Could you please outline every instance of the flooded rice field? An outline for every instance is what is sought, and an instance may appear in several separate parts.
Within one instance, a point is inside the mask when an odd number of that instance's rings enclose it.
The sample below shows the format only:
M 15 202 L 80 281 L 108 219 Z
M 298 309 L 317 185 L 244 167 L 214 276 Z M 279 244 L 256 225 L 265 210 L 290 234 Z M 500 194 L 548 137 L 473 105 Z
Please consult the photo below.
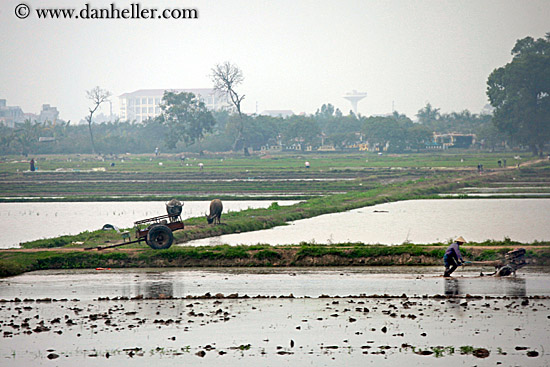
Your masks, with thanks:
M 165 201 L 145 201 L 143 202 L 61 202 L 39 203 L 0 203 L 0 224 L 3 234 L 0 240 L 0 248 L 6 248 L 19 247 L 19 243 L 44 238 L 56 237 L 61 235 L 76 234 L 87 230 L 92 231 L 100 229 L 107 223 L 114 225 L 120 228 L 129 228 L 133 226 L 134 221 L 166 214 Z M 241 210 L 251 208 L 267 208 L 273 201 L 234 201 L 226 200 L 224 204 L 224 212 Z M 189 201 L 184 203 L 182 218 L 201 216 L 208 212 L 209 201 Z M 297 201 L 278 201 L 279 205 L 291 205 Z
M 153 363 L 161 365 L 293 366 L 328 365 L 351 366 L 416 366 L 465 365 L 544 366 L 550 363 L 546 350 L 550 340 L 550 273 L 547 269 L 525 268 L 514 278 L 479 277 L 480 268 L 467 268 L 449 280 L 440 277 L 440 267 L 298 269 L 208 269 L 164 270 L 154 269 L 94 271 L 90 270 L 36 272 L 0 280 L 0 364 L 14 366 L 43 365 L 70 366 L 125 365 L 148 366 Z
M 550 199 L 439 199 L 435 200 L 415 200 L 395 202 L 357 209 L 342 213 L 329 214 L 293 222 L 287 226 L 253 232 L 227 235 L 189 242 L 185 245 L 254 244 L 260 243 L 274 245 L 295 244 L 303 241 L 323 244 L 353 242 L 389 244 L 399 244 L 406 242 L 423 244 L 447 241 L 460 235 L 469 241 L 481 242 L 488 239 L 501 240 L 507 237 L 513 240 L 527 243 L 537 240 L 550 240 L 550 230 L 548 214 L 550 210 Z
M 360 294 L 387 294 L 395 296 L 405 293 L 415 295 L 452 293 L 460 294 L 504 296 L 530 296 L 537 295 L 550 296 L 550 269 L 527 267 L 520 270 L 521 277 L 496 278 L 492 277 L 479 277 L 480 273 L 489 274 L 495 270 L 492 266 L 471 266 L 458 269 L 455 273 L 456 277 L 447 282 L 440 275 L 442 268 L 428 266 L 327 268 L 270 268 L 168 269 L 126 269 L 96 270 L 92 269 L 50 270 L 27 273 L 14 277 L 0 279 L 0 298 L 71 298 L 76 295 L 79 299 L 89 301 L 99 297 L 135 297 L 140 295 L 155 298 L 160 296 L 175 297 L 200 296 L 207 292 L 228 294 L 237 293 L 250 296 L 277 296 L 291 293 L 297 297 L 317 297 L 324 294 L 341 296 Z
M 152 365 L 297 366 L 439 366 L 443 364 L 474 366 L 550 366 L 550 269 L 527 266 L 514 277 L 498 278 L 480 275 L 492 273 L 493 267 L 469 267 L 457 270 L 452 278 L 442 278 L 442 267 L 285 268 L 48 270 L 0 279 L 0 365 L 19 366 L 45 366 Z M 296 243 L 302 240 L 320 243 L 355 241 L 370 243 L 433 242 L 461 235 L 472 241 L 507 238 L 527 242 L 550 237 L 546 224 L 550 199 L 451 200 L 443 199 L 392 203 L 309 219 L 271 230 L 225 236 L 193 244 L 246 243 Z M 134 220 L 164 213 L 164 203 L 145 203 L 140 211 L 117 201 L 107 211 L 96 211 L 100 226 L 106 223 L 128 228 Z M 41 234 L 49 227 L 63 226 L 54 215 L 26 212 L 33 223 L 45 216 Z M 186 216 L 202 215 L 209 203 L 186 203 Z M 70 216 L 84 216 L 92 205 L 84 206 L 81 212 L 71 211 L 76 203 L 50 203 L 54 205 L 66 204 L 62 211 Z M 15 228 L 3 216 L 3 228 Z M 248 201 L 241 208 L 253 207 Z M 225 208 L 239 211 L 239 206 Z M 259 202 L 266 207 L 271 202 Z M 37 203 L 29 204 L 36 210 Z

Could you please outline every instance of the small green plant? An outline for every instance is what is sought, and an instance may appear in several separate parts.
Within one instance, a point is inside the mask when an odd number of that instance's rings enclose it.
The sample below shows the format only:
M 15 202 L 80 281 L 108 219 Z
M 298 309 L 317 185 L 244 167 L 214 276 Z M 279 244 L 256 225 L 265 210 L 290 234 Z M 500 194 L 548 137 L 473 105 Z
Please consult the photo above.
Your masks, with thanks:
M 468 355 L 473 353 L 476 348 L 475 348 L 472 346 L 461 346 L 460 349 L 460 353 L 463 355 Z
M 249 350 L 251 348 L 251 344 L 247 344 L 245 345 L 241 345 L 237 348 L 242 351 L 247 350 Z
M 431 347 L 431 349 L 434 353 L 434 356 L 437 358 L 442 357 L 444 354 L 445 348 L 440 346 L 436 346 L 438 347 Z

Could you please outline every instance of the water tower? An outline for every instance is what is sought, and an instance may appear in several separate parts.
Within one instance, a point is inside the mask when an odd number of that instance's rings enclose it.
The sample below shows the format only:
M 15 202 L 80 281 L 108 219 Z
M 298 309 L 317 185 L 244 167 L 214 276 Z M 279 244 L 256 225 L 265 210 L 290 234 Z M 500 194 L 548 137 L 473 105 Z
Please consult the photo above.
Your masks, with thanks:
M 354 91 L 348 93 L 344 96 L 343 97 L 351 102 L 353 112 L 357 115 L 357 108 L 358 102 L 367 96 L 367 92 L 357 92 L 356 90 L 352 90 Z

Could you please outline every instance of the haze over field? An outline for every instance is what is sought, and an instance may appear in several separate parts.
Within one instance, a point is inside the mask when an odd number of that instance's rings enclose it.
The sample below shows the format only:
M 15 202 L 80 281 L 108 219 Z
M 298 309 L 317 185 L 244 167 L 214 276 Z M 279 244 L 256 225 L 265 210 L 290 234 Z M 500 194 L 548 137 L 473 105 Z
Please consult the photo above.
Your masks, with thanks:
M 0 53 L 2 60 L 0 71 L 0 98 L 7 99 L 7 104 L 21 106 L 25 112 L 39 113 L 42 104 L 48 103 L 59 108 L 61 119 L 79 121 L 86 115 L 89 105 L 85 91 L 98 85 L 112 92 L 113 112 L 118 113 L 118 95 L 139 89 L 154 88 L 211 88 L 210 73 L 213 65 L 227 60 L 239 65 L 246 77 L 240 91 L 246 95 L 242 109 L 248 113 L 270 109 L 289 109 L 297 113 L 313 113 L 324 103 L 331 103 L 347 114 L 351 105 L 341 96 L 354 89 L 368 92 L 368 97 L 359 104 L 358 112 L 365 115 L 390 113 L 393 103 L 396 110 L 411 117 L 428 102 L 445 112 L 467 110 L 477 113 L 488 103 L 485 95 L 487 78 L 492 70 L 511 61 L 510 51 L 516 40 L 528 36 L 539 38 L 547 32 L 550 3 L 546 0 L 520 1 L 442 1 L 438 0 L 410 1 L 318 0 L 314 1 L 206 0 L 201 1 L 143 0 L 140 6 L 152 8 L 196 8 L 199 12 L 199 19 L 129 20 L 37 19 L 35 12 L 26 19 L 18 19 L 13 12 L 21 0 L 4 0 L 0 6 Z M 38 7 L 68 7 L 80 9 L 88 2 L 94 7 L 106 7 L 113 3 L 120 8 L 130 7 L 132 1 L 114 0 L 26 0 L 32 11 Z M 109 103 L 100 108 L 108 115 Z

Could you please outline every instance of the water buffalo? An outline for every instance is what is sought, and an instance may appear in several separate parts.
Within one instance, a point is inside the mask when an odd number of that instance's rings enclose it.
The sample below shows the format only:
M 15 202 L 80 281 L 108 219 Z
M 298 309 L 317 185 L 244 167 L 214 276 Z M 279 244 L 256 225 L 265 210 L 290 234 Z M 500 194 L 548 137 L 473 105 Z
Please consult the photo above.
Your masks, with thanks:
M 170 219 L 175 220 L 180 216 L 182 211 L 183 205 L 184 204 L 175 198 L 170 200 L 170 201 L 166 203 L 166 209 Z
M 210 214 L 206 216 L 208 224 L 212 224 L 214 222 L 215 225 L 216 223 L 220 224 L 221 222 L 221 215 L 223 210 L 223 206 L 221 200 L 217 199 L 215 199 L 211 201 L 210 206 Z

